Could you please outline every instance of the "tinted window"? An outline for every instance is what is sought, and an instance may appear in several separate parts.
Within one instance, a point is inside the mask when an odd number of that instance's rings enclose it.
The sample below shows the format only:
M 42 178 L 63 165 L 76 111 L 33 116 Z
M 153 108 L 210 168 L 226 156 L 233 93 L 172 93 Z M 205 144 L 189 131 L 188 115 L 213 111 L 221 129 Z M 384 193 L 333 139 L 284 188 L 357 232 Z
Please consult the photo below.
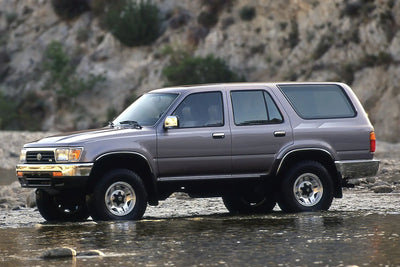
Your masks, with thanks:
M 356 114 L 355 110 L 346 94 L 342 88 L 336 85 L 279 85 L 279 86 L 288 99 L 298 115 L 305 119 L 335 118 L 339 118 L 354 117 Z
M 234 115 L 234 121 L 236 125 L 257 125 L 275 123 L 279 123 L 283 121 L 281 114 L 278 109 L 274 102 L 268 93 L 264 91 L 260 90 L 255 90 L 253 91 L 235 91 L 231 92 L 231 96 Z
M 209 92 L 205 93 L 197 93 L 187 96 L 178 107 L 173 114 L 178 117 L 179 121 L 179 128 L 198 127 L 216 127 L 224 125 L 223 113 L 222 94 L 219 92 Z

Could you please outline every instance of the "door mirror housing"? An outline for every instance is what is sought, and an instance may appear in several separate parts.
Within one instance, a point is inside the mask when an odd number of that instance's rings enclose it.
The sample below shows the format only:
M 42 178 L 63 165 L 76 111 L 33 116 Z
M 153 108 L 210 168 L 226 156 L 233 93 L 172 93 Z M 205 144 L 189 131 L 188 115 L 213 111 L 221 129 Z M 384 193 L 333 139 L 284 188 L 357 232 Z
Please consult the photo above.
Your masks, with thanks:
M 177 128 L 179 125 L 179 121 L 177 116 L 167 116 L 164 122 L 164 128 L 166 129 Z

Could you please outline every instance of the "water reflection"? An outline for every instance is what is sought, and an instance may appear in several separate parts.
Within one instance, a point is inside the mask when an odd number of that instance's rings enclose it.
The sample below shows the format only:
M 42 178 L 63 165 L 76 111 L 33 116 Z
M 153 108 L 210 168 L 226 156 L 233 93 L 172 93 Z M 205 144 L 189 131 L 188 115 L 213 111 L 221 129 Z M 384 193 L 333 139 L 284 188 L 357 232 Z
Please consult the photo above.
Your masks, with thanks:
M 0 229 L 0 265 L 50 265 L 79 266 L 83 264 L 138 265 L 222 265 L 237 266 L 241 265 L 264 266 L 275 266 L 279 264 L 283 266 L 354 265 L 376 266 L 380 264 L 396 265 L 400 264 L 400 240 L 398 223 L 400 215 L 385 215 L 342 212 L 319 213 L 286 215 L 279 213 L 263 216 L 234 217 L 228 216 L 211 216 L 145 220 L 137 222 L 107 222 L 101 223 L 89 222 L 78 224 L 61 224 L 57 225 L 43 224 L 33 228 L 11 229 Z M 105 253 L 106 257 L 94 257 L 78 258 L 74 261 L 66 260 L 43 261 L 37 258 L 47 249 L 62 246 L 72 247 L 79 252 L 97 248 Z

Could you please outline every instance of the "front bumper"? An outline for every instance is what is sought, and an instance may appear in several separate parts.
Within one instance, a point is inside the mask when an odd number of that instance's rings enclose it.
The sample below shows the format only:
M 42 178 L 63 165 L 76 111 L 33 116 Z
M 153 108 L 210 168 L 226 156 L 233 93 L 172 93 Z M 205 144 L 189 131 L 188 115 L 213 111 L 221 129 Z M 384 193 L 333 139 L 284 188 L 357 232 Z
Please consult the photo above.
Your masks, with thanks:
M 375 160 L 371 159 L 373 160 L 355 160 L 335 161 L 335 163 L 336 167 L 339 173 L 341 174 L 342 178 L 348 179 L 359 178 L 367 177 L 376 175 L 378 171 L 380 162 L 379 160 Z
M 83 186 L 88 179 L 94 163 L 75 163 L 73 164 L 19 164 L 16 168 L 17 177 L 22 187 L 39 188 L 49 187 L 56 188 L 71 188 Z

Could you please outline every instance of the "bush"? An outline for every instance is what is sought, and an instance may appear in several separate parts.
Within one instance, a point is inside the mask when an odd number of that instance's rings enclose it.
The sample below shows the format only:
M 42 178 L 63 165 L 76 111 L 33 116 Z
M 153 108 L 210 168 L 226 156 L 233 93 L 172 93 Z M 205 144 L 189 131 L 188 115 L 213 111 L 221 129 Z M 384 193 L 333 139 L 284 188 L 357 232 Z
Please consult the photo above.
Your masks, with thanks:
M 10 125 L 17 117 L 17 110 L 16 106 L 13 101 L 12 101 L 4 96 L 2 92 L 0 90 L 0 129 L 11 129 Z
M 240 11 L 240 13 L 239 14 L 241 19 L 245 21 L 251 21 L 256 15 L 256 11 L 254 7 L 246 6 L 244 6 Z
M 163 69 L 163 74 L 169 81 L 168 85 L 200 84 L 208 83 L 227 82 L 245 81 L 244 77 L 240 77 L 230 69 L 224 61 L 209 54 L 206 58 L 200 57 L 192 57 L 187 54 L 181 53 L 180 58 L 172 58 L 170 64 Z
M 215 26 L 218 21 L 218 17 L 217 13 L 212 12 L 208 11 L 202 11 L 199 15 L 197 19 L 198 23 L 203 26 L 207 28 L 211 28 L 214 26 Z
M 133 46 L 148 45 L 158 38 L 160 32 L 161 22 L 159 16 L 159 10 L 157 6 L 152 4 L 151 1 L 141 1 L 137 3 L 131 0 L 126 0 L 124 1 L 120 1 L 116 4 L 110 5 L 105 16 L 105 24 L 112 34 L 124 44 L 128 46 Z
M 55 12 L 60 18 L 68 20 L 77 17 L 83 13 L 89 10 L 88 0 L 52 0 L 51 2 L 53 9 Z
M 49 71 L 50 76 L 43 89 L 48 90 L 54 90 L 59 98 L 68 98 L 75 97 L 85 90 L 91 90 L 97 83 L 105 80 L 104 76 L 100 75 L 94 75 L 90 74 L 88 79 L 79 78 L 75 73 L 76 65 L 72 64 L 70 57 L 65 52 L 61 43 L 56 41 L 52 41 L 45 51 L 44 56 L 43 67 L 44 71 Z

